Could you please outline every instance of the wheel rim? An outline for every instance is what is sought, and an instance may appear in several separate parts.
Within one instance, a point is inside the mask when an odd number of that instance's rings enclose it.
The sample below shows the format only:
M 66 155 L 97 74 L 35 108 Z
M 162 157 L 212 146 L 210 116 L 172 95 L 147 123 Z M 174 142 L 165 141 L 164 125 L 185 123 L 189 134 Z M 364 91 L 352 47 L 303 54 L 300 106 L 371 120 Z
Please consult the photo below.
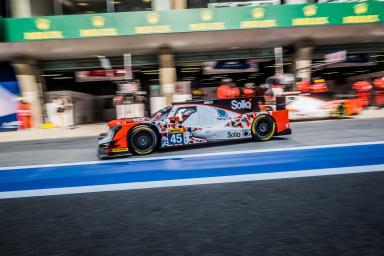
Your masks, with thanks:
M 273 122 L 270 120 L 266 118 L 264 118 L 258 121 L 256 125 L 256 129 L 255 129 L 257 134 L 261 137 L 265 137 L 269 136 L 272 130 L 273 126 Z
M 151 135 L 147 132 L 142 131 L 135 134 L 134 139 L 134 143 L 137 149 L 141 150 L 145 150 L 151 147 L 153 143 L 153 139 Z

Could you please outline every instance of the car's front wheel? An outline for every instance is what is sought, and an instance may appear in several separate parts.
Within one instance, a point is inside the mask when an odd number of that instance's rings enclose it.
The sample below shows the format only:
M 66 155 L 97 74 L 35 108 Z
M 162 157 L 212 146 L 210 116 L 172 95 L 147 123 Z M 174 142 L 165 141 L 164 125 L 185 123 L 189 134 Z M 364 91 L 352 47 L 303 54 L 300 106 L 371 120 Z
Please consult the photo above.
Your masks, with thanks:
M 264 115 L 260 115 L 255 118 L 252 124 L 251 130 L 253 139 L 256 141 L 266 141 L 271 139 L 275 133 L 276 127 L 276 125 L 272 117 L 262 114 Z
M 144 155 L 152 153 L 156 148 L 157 144 L 157 136 L 154 130 L 146 126 L 138 126 L 133 129 L 129 136 L 129 147 L 133 154 L 140 155 Z

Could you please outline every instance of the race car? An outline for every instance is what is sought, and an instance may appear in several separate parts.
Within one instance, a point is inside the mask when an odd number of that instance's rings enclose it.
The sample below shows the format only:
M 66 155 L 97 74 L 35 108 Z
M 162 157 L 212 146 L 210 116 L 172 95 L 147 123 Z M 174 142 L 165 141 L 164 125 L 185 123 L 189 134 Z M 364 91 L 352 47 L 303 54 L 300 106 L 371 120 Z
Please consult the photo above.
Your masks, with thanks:
M 362 110 L 362 101 L 354 96 L 348 95 L 342 95 L 336 96 L 329 92 L 323 93 L 317 93 L 286 94 L 287 105 L 286 107 L 289 112 L 289 119 L 292 120 L 318 119 L 325 118 L 341 118 L 357 114 Z
M 101 160 L 111 156 L 124 154 L 144 155 L 149 154 L 160 148 L 165 148 L 222 141 L 228 141 L 244 139 L 252 139 L 256 141 L 269 141 L 273 136 L 291 134 L 290 124 L 288 118 L 288 112 L 285 108 L 285 97 L 277 97 L 274 111 L 261 111 L 259 105 L 265 104 L 265 97 L 251 97 L 249 98 L 242 98 L 215 100 L 208 100 L 190 101 L 183 103 L 176 103 L 159 111 L 149 118 L 135 118 L 112 120 L 106 126 L 106 132 L 100 135 L 99 140 L 98 155 Z

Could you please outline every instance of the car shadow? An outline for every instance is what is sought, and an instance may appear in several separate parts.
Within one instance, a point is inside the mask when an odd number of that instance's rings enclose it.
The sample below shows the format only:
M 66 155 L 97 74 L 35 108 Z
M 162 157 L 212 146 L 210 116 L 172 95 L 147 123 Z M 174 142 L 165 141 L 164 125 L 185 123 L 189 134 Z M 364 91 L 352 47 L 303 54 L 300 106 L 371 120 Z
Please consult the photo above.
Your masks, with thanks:
M 165 152 L 176 151 L 183 151 L 193 149 L 199 149 L 209 147 L 211 148 L 216 147 L 233 145 L 244 144 L 249 144 L 257 142 L 252 140 L 253 139 L 242 139 L 244 140 L 227 141 L 215 142 L 211 142 L 200 144 L 193 144 L 176 147 L 165 148 L 159 149 L 157 151 L 158 153 L 162 152 L 167 153 Z M 280 137 L 274 137 L 269 141 L 278 140 L 286 140 L 286 138 Z M 261 143 L 263 142 L 258 142 Z
M 165 156 L 165 154 L 172 152 L 180 152 L 180 155 L 181 154 L 186 151 L 195 149 L 197 150 L 203 148 L 210 148 L 226 146 L 237 145 L 241 144 L 242 145 L 254 143 L 268 143 L 268 141 L 264 142 L 260 142 L 254 141 L 251 139 L 243 139 L 241 140 L 227 141 L 213 142 L 198 144 L 193 144 L 181 146 L 166 148 L 159 149 L 154 152 L 154 153 L 147 155 L 140 156 L 138 155 L 128 154 L 120 155 L 116 155 L 108 157 L 108 159 L 104 159 L 102 160 L 115 159 L 119 159 L 129 157 L 134 157 L 135 159 L 144 158 L 150 157 Z M 287 140 L 287 138 L 276 136 L 269 140 L 270 141 L 282 141 Z M 168 155 L 177 157 L 179 155 Z

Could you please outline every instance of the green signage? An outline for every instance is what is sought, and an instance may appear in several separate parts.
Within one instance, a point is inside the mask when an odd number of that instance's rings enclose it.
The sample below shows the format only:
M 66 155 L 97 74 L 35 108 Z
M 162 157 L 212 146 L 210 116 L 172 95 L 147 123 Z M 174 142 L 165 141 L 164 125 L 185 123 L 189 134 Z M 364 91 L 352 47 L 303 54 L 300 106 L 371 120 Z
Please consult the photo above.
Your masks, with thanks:
M 16 41 L 51 39 L 82 38 L 112 36 L 165 33 L 223 30 L 305 26 L 316 26 L 371 23 L 384 22 L 384 2 L 356 2 L 354 3 L 335 3 L 292 5 L 276 5 L 256 7 L 217 8 L 177 10 L 153 12 L 139 12 L 77 15 L 56 16 L 29 18 L 13 18 L 3 19 L 5 41 L 11 42 Z

